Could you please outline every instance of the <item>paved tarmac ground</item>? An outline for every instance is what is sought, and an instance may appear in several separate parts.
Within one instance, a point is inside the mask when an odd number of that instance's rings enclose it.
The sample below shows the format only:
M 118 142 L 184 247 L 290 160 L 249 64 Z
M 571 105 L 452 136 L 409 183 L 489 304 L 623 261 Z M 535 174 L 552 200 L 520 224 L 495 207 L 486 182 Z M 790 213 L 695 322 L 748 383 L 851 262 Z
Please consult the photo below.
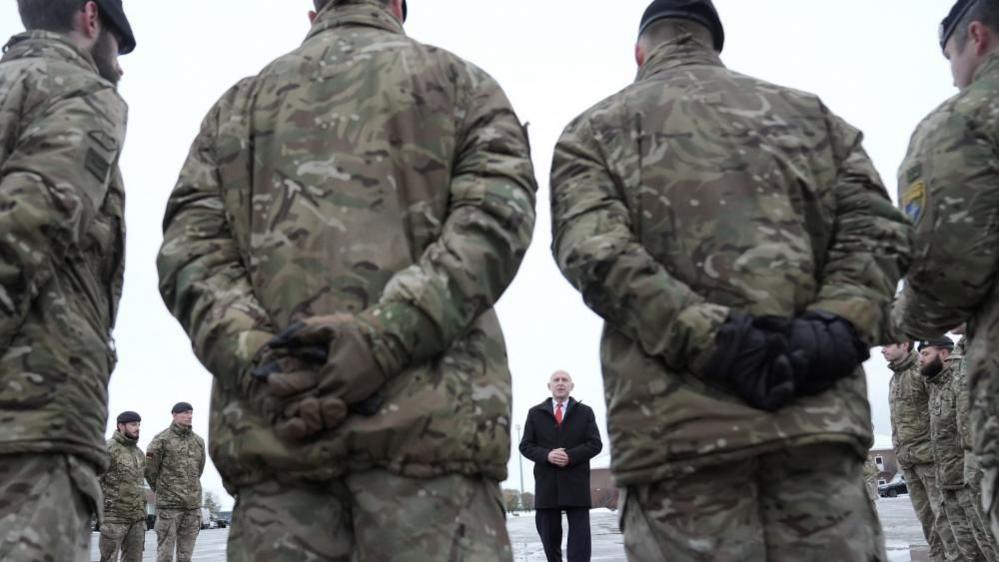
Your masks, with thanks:
M 878 508 L 885 534 L 890 560 L 894 562 L 923 561 L 928 560 L 925 541 L 907 494 L 896 498 L 881 498 L 878 502 Z M 625 560 L 620 532 L 617 523 L 617 513 L 602 509 L 591 511 L 591 520 L 594 562 L 621 562 Z M 533 512 L 508 518 L 508 528 L 513 546 L 515 562 L 544 562 L 545 558 L 535 529 Z M 228 529 L 210 529 L 201 532 L 197 541 L 193 562 L 224 562 Z M 156 537 L 151 530 L 147 535 L 143 562 L 153 562 L 155 558 Z M 91 551 L 91 560 L 98 562 L 97 540 L 98 536 L 95 532 L 92 536 Z

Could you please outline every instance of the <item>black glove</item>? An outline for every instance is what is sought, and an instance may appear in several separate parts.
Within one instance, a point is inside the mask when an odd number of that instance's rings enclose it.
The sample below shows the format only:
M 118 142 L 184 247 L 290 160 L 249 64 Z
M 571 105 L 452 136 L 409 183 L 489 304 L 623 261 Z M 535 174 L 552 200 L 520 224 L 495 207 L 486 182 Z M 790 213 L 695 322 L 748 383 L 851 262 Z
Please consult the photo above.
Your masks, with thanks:
M 786 319 L 774 316 L 755 317 L 733 312 L 716 334 L 716 350 L 705 369 L 708 375 L 731 385 L 739 396 L 754 408 L 774 412 L 792 399 L 795 393 L 794 380 L 790 359 L 787 355 L 788 347 L 787 335 L 788 323 Z
M 853 374 L 859 365 L 870 356 L 869 349 L 863 342 L 850 322 L 830 313 L 818 311 L 810 311 L 791 321 L 789 346 L 791 361 L 794 366 L 796 391 L 798 396 L 806 396 L 820 393 L 832 387 L 841 379 Z

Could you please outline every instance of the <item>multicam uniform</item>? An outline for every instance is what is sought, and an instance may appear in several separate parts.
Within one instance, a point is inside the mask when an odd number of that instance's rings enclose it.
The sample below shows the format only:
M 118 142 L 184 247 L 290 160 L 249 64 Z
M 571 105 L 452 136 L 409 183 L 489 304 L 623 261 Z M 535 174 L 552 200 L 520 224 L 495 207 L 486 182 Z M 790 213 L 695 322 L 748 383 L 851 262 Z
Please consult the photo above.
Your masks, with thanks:
M 321 10 L 303 45 L 229 91 L 207 116 L 169 203 L 159 264 L 163 298 L 191 336 L 198 357 L 214 375 L 210 439 L 212 456 L 236 502 L 228 552 L 229 560 L 303 560 L 463 560 L 511 560 L 498 483 L 505 478 L 510 446 L 511 385 L 502 333 L 493 306 L 512 279 L 528 246 L 534 223 L 535 184 L 526 136 L 501 88 L 486 73 L 450 53 L 412 41 L 381 1 L 350 0 L 330 3 Z M 249 373 L 254 355 L 279 330 L 302 318 L 339 312 L 353 314 L 364 330 L 375 359 L 389 380 L 380 391 L 383 404 L 374 416 L 352 415 L 340 426 L 304 443 L 282 440 L 254 403 Z
M 983 470 L 982 501 L 994 534 L 999 534 L 999 354 L 994 353 L 999 345 L 999 283 L 995 282 L 999 266 L 994 254 L 999 244 L 999 229 L 994 217 L 999 201 L 999 73 L 999 55 L 992 55 L 977 70 L 971 84 L 930 113 L 914 131 L 906 158 L 899 170 L 899 203 L 915 223 L 915 255 L 918 259 L 908 275 L 898 308 L 898 322 L 907 335 L 922 339 L 935 337 L 967 321 L 966 377 L 970 392 L 969 424 L 973 450 Z
M 193 432 L 191 428 L 175 422 L 154 438 L 147 449 L 145 475 L 156 496 L 157 562 L 172 562 L 176 550 L 176 562 L 190 562 L 201 525 L 202 488 L 199 480 L 205 468 L 206 452 L 204 440 Z
M 862 369 L 821 395 L 797 399 L 774 413 L 750 408 L 732 389 L 703 375 L 715 349 L 715 333 L 731 311 L 791 317 L 811 309 L 828 311 L 850 321 L 868 344 L 885 339 L 891 300 L 907 257 L 909 226 L 892 204 L 861 144 L 861 134 L 829 111 L 815 96 L 769 84 L 725 69 L 716 52 L 693 35 L 683 35 L 652 49 L 635 83 L 592 108 L 568 125 L 556 148 L 552 176 L 553 249 L 561 270 L 606 321 L 601 352 L 608 409 L 614 476 L 628 491 L 622 514 L 627 552 L 635 560 L 869 560 L 885 558 L 880 526 L 862 483 L 863 460 L 873 440 Z
M 920 373 L 918 355 L 914 350 L 904 357 L 888 365 L 894 374 L 890 382 L 889 397 L 893 444 L 900 467 L 905 475 L 909 496 L 929 546 L 931 559 L 935 562 L 945 562 L 947 552 L 957 552 L 952 532 L 945 518 L 937 519 L 937 514 L 942 505 L 942 497 L 937 481 L 930 435 L 929 394 L 926 378 Z
M 99 550 L 102 562 L 116 562 L 120 550 L 122 562 L 141 562 L 144 547 L 146 524 L 146 499 L 144 485 L 145 457 L 137 442 L 120 431 L 116 431 L 108 443 L 107 450 L 109 468 L 101 477 L 100 481 L 104 499 L 104 518 L 100 528 Z
M 0 61 L 0 297 L 0 450 L 0 561 L 87 559 L 90 519 L 102 506 L 97 474 L 106 468 L 107 383 L 116 361 L 111 335 L 122 283 L 124 248 L 124 193 L 117 163 L 124 139 L 127 108 L 112 84 L 99 76 L 93 58 L 60 34 L 36 31 L 12 37 Z

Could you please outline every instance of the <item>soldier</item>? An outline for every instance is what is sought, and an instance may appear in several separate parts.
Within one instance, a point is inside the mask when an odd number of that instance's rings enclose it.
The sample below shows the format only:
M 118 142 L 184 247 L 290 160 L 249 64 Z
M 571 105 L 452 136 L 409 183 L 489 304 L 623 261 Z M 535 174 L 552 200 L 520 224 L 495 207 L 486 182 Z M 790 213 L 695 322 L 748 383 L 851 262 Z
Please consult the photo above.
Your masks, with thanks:
M 869 455 L 865 462 L 863 472 L 863 477 L 868 497 L 871 504 L 872 510 L 876 510 L 876 504 L 878 496 L 878 478 L 880 471 L 872 458 Z
M 980 550 L 990 562 L 999 561 L 999 547 L 989 528 L 988 521 L 981 507 L 981 470 L 971 449 L 972 445 L 969 425 L 970 403 L 966 373 L 966 339 L 964 335 L 966 328 L 964 324 L 951 332 L 963 336 L 956 344 L 949 360 L 952 364 L 952 391 L 955 395 L 956 425 L 957 432 L 963 451 L 963 483 L 965 488 L 959 496 L 962 509 L 970 521 L 970 526 Z
M 192 431 L 193 406 L 186 402 L 179 402 L 170 410 L 174 420 L 170 427 L 158 434 L 149 445 L 146 455 L 145 477 L 156 496 L 156 506 L 157 562 L 172 562 L 176 548 L 176 562 L 190 562 L 201 524 L 202 489 L 200 479 L 205 467 L 206 453 L 204 440 Z
M 898 463 L 904 474 L 910 498 L 930 549 L 930 557 L 935 562 L 945 562 L 947 552 L 957 552 L 952 533 L 944 518 L 939 520 L 941 525 L 936 526 L 938 510 L 941 505 L 941 496 L 937 483 L 930 436 L 927 381 L 919 372 L 919 356 L 909 341 L 897 344 L 887 344 L 882 349 L 882 354 L 894 374 L 890 382 L 889 399 L 893 446 L 897 454 Z
M 976 542 L 973 515 L 965 512 L 961 496 L 965 492 L 963 451 L 957 429 L 957 399 L 953 384 L 953 362 L 949 360 L 954 342 L 945 336 L 923 342 L 920 346 L 920 373 L 928 380 L 930 435 L 937 481 L 941 496 L 942 512 L 937 512 L 937 526 L 944 522 L 950 528 L 957 552 L 946 552 L 950 560 L 982 561 L 987 560 Z
M 229 560 L 342 560 L 511 560 L 498 483 L 506 477 L 510 446 L 511 384 L 501 329 L 493 306 L 514 276 L 529 243 L 534 223 L 535 184 L 526 135 L 501 87 L 484 71 L 452 54 L 406 37 L 404 0 L 316 0 L 311 29 L 302 46 L 231 89 L 207 115 L 169 203 L 158 264 L 164 301 L 191 336 L 196 353 L 215 378 L 212 399 L 211 454 L 236 502 L 228 548 Z
M 109 468 L 101 477 L 101 487 L 104 497 L 104 518 L 101 525 L 99 543 L 101 562 L 117 562 L 119 550 L 122 562 L 141 562 L 144 546 L 146 523 L 146 501 L 144 485 L 145 458 L 138 444 L 141 422 L 141 417 L 135 412 L 127 411 L 118 415 L 116 432 L 108 442 L 107 453 Z
M 121 290 L 124 240 L 123 189 L 117 164 L 125 134 L 127 108 L 114 86 L 122 73 L 117 58 L 133 49 L 136 42 L 119 0 L 17 0 L 20 17 L 27 31 L 10 39 L 0 60 L 0 283 L 0 440 L 0 560 L 76 560 L 88 557 L 91 517 L 103 509 L 97 475 L 107 468 L 104 434 L 107 422 L 107 385 L 116 360 L 111 334 Z
M 888 334 L 890 302 L 907 261 L 909 227 L 894 207 L 861 144 L 861 133 L 836 116 L 813 95 L 780 87 L 728 70 L 719 59 L 725 32 L 709 0 L 657 0 L 648 7 L 641 22 L 635 58 L 640 68 L 636 82 L 587 111 L 567 126 L 555 150 L 552 175 L 553 250 L 560 268 L 605 322 L 602 356 L 615 480 L 626 489 L 622 518 L 626 550 L 632 560 L 882 560 L 886 557 L 879 522 L 862 484 L 863 462 L 873 441 L 862 362 Z
M 905 159 L 899 170 L 899 203 L 915 224 L 915 255 L 921 257 L 909 273 L 898 305 L 897 321 L 906 335 L 918 338 L 936 337 L 967 321 L 967 376 L 970 393 L 970 421 L 973 450 L 983 469 L 982 496 L 984 510 L 989 516 L 993 533 L 999 534 L 999 506 L 997 502 L 999 467 L 999 356 L 994 351 L 999 342 L 999 298 L 994 281 L 999 270 L 994 254 L 999 244 L 999 230 L 994 226 L 999 199 L 999 113 L 995 108 L 999 83 L 999 3 L 991 1 L 958 0 L 941 25 L 940 45 L 949 62 L 958 93 L 935 109 L 916 127 Z

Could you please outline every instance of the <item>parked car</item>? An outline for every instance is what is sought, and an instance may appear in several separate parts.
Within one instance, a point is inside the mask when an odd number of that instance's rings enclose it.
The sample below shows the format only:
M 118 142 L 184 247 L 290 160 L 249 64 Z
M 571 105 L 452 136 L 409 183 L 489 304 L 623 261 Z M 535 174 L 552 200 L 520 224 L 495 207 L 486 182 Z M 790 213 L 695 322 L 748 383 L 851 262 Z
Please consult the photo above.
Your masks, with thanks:
M 217 525 L 218 528 L 226 528 L 230 525 L 229 521 L 223 518 L 220 518 L 215 521 Z
M 880 497 L 895 497 L 901 494 L 907 494 L 908 492 L 906 483 L 903 478 L 899 480 L 878 486 L 878 492 Z

